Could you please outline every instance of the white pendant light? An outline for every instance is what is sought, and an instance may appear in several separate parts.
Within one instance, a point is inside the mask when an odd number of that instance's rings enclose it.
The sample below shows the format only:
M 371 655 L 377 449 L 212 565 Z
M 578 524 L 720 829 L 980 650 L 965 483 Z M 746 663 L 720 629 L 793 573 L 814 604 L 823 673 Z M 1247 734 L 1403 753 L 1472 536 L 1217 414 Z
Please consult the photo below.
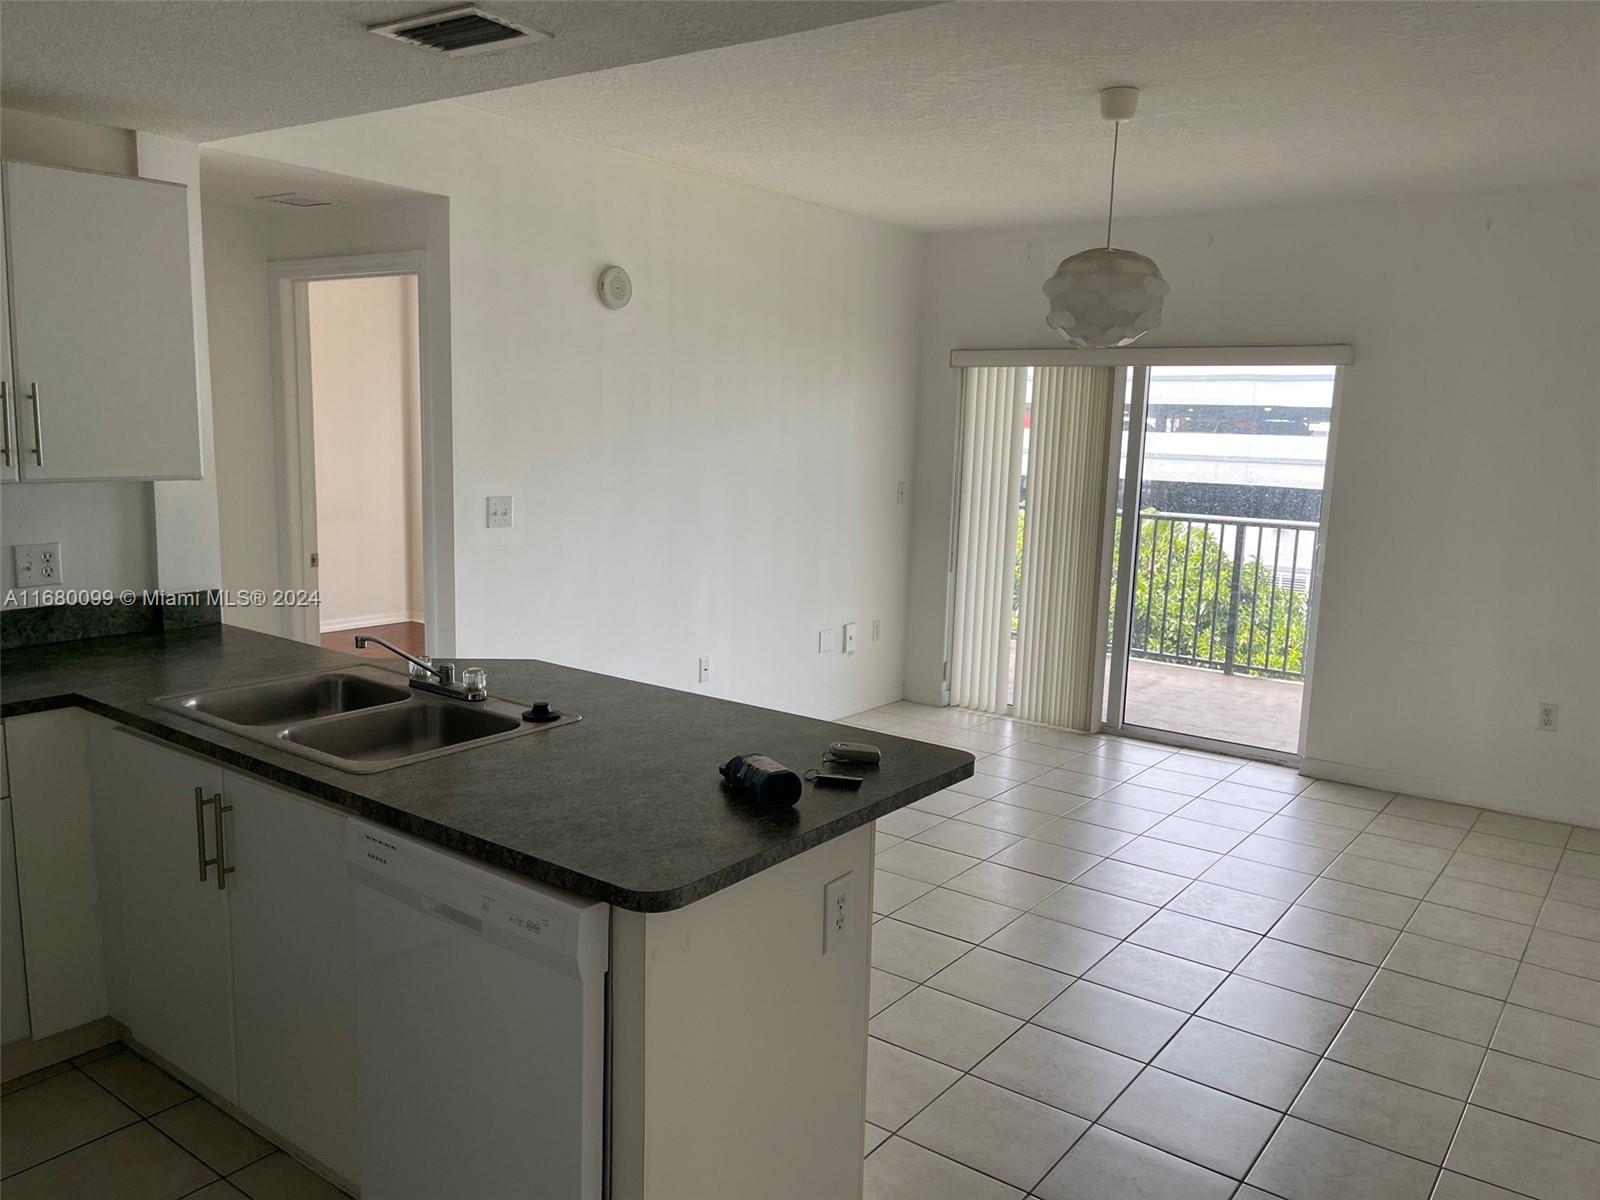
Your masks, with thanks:
M 1159 325 L 1163 301 L 1170 288 L 1154 262 L 1142 254 L 1111 247 L 1111 226 L 1114 207 L 1116 159 L 1121 123 L 1135 116 L 1140 94 L 1138 87 L 1118 86 L 1100 91 L 1101 116 L 1115 124 L 1105 247 L 1082 251 L 1062 261 L 1054 275 L 1042 286 L 1051 306 L 1046 322 L 1077 348 L 1110 348 L 1128 345 Z

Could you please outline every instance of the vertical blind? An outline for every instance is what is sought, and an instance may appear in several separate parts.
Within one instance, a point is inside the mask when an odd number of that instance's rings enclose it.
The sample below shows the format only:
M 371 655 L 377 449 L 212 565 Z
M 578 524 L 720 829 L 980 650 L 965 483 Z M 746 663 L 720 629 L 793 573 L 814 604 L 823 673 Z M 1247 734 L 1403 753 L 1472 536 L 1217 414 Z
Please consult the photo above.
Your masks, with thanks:
M 1099 580 L 1114 373 L 1111 367 L 1044 367 L 1035 369 L 1021 573 L 1013 711 L 1019 719 L 1084 730 L 1093 718 L 1094 679 L 1103 662 L 1105 616 L 1099 609 Z
M 1027 399 L 1028 369 L 1024 367 L 967 368 L 964 373 L 960 480 L 950 690 L 953 705 L 993 712 L 1003 711 L 1007 703 L 1017 504 L 1020 479 L 1024 413 Z
M 970 367 L 965 369 L 950 698 L 955 705 L 991 712 L 1011 711 L 1024 720 L 1086 729 L 1093 715 L 1094 679 L 1102 658 L 1103 616 L 1097 610 L 1114 373 L 1111 367 Z M 1026 506 L 1018 581 L 1017 523 L 1021 489 L 1024 423 L 1030 397 Z M 1015 661 L 1012 657 L 1013 601 L 1017 612 Z

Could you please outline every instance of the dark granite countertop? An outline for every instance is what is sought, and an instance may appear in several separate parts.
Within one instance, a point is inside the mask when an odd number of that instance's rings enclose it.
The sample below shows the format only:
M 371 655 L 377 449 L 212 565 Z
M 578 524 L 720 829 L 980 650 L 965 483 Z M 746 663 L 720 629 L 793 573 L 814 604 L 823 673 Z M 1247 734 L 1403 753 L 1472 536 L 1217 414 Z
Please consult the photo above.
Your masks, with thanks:
M 193 629 L 92 639 L 6 650 L 0 665 L 0 717 L 76 705 L 200 755 L 332 803 L 372 821 L 541 882 L 642 912 L 677 909 L 972 775 L 974 757 L 963 751 L 537 661 L 463 659 L 488 668 L 492 695 L 520 701 L 546 700 L 585 719 L 575 724 L 379 773 L 356 775 L 329 768 L 155 707 L 150 699 L 183 692 L 344 666 L 388 664 L 216 624 Z M 753 811 L 724 793 L 715 768 L 736 753 L 766 753 L 803 774 L 835 740 L 869 740 L 883 749 L 883 765 L 855 792 L 807 788 L 797 808 L 776 813 Z

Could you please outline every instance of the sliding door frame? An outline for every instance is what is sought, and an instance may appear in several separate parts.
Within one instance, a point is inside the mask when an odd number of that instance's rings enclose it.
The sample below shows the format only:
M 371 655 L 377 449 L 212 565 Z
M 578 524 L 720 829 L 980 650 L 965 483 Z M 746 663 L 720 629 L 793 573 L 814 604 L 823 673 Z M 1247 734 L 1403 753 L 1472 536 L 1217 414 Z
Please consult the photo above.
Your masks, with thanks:
M 1318 345 L 1170 347 L 1132 347 L 1104 350 L 1077 350 L 1059 347 L 1003 350 L 958 349 L 950 352 L 950 365 L 955 368 L 995 366 L 1110 366 L 1120 368 L 1113 391 L 1118 408 L 1129 396 L 1128 443 L 1121 500 L 1123 513 L 1136 512 L 1143 482 L 1144 418 L 1151 366 L 1273 366 L 1322 365 L 1335 367 L 1328 449 L 1323 482 L 1318 546 L 1309 583 L 1304 675 L 1297 751 L 1280 751 L 1127 723 L 1124 716 L 1132 596 L 1131 574 L 1136 557 L 1137 521 L 1124 523 L 1117 552 L 1118 573 L 1109 679 L 1098 672 L 1095 687 L 1099 730 L 1196 750 L 1298 766 L 1303 757 L 1308 733 L 1315 652 L 1343 388 L 1348 367 L 1354 362 L 1354 350 L 1346 343 Z M 1100 587 L 1102 613 L 1111 606 L 1111 545 L 1116 526 L 1118 480 L 1116 466 L 1122 462 L 1121 423 L 1113 418 L 1109 427 L 1110 450 Z M 955 529 L 951 528 L 951 569 L 953 573 Z M 947 631 L 951 608 L 947 603 Z

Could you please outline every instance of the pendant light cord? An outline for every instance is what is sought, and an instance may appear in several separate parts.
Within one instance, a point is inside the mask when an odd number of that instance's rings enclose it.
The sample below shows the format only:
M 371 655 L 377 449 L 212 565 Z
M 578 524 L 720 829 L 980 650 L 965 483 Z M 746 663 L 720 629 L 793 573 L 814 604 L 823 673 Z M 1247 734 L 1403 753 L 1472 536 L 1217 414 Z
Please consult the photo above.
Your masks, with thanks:
M 1114 137 L 1108 205 L 1106 248 L 1110 250 L 1112 242 L 1112 220 L 1114 209 L 1116 164 L 1121 121 L 1115 121 L 1114 126 Z

